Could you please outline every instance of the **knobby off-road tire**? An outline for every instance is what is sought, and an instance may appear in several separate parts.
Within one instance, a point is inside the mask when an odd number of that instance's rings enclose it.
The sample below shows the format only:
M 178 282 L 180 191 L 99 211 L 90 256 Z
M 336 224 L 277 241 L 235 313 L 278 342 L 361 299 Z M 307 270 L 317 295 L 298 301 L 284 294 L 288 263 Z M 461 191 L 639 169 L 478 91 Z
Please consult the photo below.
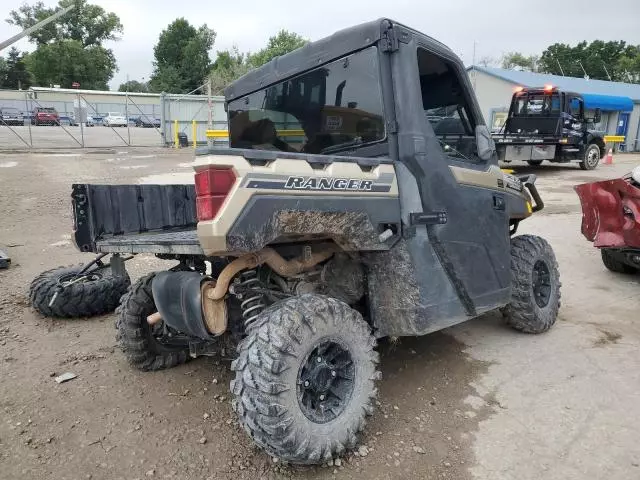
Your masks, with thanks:
M 88 279 L 69 285 L 59 292 L 51 306 L 49 304 L 61 282 L 71 279 L 84 266 L 79 265 L 70 267 L 59 267 L 42 273 L 32 281 L 29 291 L 30 304 L 41 314 L 50 317 L 72 318 L 87 317 L 113 312 L 118 305 L 120 299 L 130 285 L 130 280 L 128 275 L 121 277 L 114 276 L 111 269 L 107 267 L 92 271 Z
M 636 268 L 635 268 L 616 259 L 608 249 L 603 248 L 601 251 L 601 255 L 602 261 L 606 268 L 612 272 L 628 274 L 638 273 L 640 271 Z
M 377 392 L 374 383 L 381 376 L 377 370 L 378 356 L 374 349 L 376 343 L 367 324 L 357 312 L 341 301 L 320 295 L 307 294 L 285 300 L 273 305 L 261 314 L 238 347 L 239 356 L 231 365 L 236 374 L 230 386 L 235 398 L 233 405 L 241 424 L 256 443 L 270 454 L 291 463 L 312 464 L 326 461 L 348 449 L 355 447 L 357 440 L 356 434 L 364 428 L 366 416 L 373 413 L 372 402 Z M 326 361 L 330 363 L 329 376 L 334 376 L 343 398 L 342 402 L 327 392 L 327 403 L 337 411 L 325 410 L 325 403 L 315 403 L 323 415 L 327 414 L 330 420 L 316 416 L 318 412 L 305 403 L 313 395 L 320 398 L 316 391 L 305 389 L 307 367 L 313 368 L 316 360 L 319 372 Z M 348 365 L 335 376 L 331 370 L 339 365 Z M 313 377 L 319 381 L 328 375 Z M 335 351 L 343 351 L 336 358 Z
M 556 321 L 561 299 L 560 289 L 561 285 L 557 262 L 551 246 L 542 238 L 532 235 L 522 235 L 512 238 L 511 243 L 511 264 L 512 286 L 511 302 L 502 310 L 507 322 L 513 328 L 526 333 L 543 333 L 550 329 Z
M 131 365 L 142 371 L 152 371 L 170 368 L 190 360 L 188 345 L 166 345 L 158 341 L 153 334 L 154 330 L 162 329 L 162 320 L 152 328 L 147 321 L 147 316 L 157 311 L 152 294 L 152 283 L 155 273 L 151 273 L 137 281 L 122 298 L 116 322 L 117 333 L 116 338 Z
M 592 170 L 596 168 L 600 160 L 601 156 L 600 147 L 596 144 L 590 144 L 587 148 L 584 155 L 584 159 L 579 163 L 581 170 Z

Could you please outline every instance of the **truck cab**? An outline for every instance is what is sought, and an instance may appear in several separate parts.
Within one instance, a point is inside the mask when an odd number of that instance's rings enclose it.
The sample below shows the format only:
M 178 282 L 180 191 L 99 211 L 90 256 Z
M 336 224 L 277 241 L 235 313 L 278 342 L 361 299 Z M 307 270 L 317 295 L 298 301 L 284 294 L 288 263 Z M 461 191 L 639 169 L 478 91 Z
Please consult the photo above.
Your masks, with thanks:
M 589 170 L 594 169 L 605 153 L 604 132 L 598 131 L 594 126 L 600 122 L 600 109 L 595 109 L 593 118 L 585 115 L 585 102 L 582 96 L 576 92 L 563 91 L 552 85 L 536 88 L 517 87 L 512 97 L 508 117 L 501 130 L 493 136 L 497 149 L 499 160 L 506 162 L 525 161 L 532 165 L 539 165 L 545 160 L 552 162 L 564 162 L 579 161 L 582 169 Z

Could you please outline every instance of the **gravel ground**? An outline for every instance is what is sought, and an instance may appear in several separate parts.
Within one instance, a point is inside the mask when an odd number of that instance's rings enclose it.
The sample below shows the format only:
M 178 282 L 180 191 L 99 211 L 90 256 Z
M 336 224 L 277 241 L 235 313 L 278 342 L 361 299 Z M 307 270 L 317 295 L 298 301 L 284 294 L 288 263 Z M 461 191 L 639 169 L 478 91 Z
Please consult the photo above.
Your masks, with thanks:
M 598 252 L 580 236 L 580 209 L 571 186 L 585 181 L 619 176 L 640 162 L 640 156 L 616 156 L 616 165 L 584 173 L 575 166 L 545 166 L 538 168 L 539 188 L 548 208 L 521 226 L 522 232 L 544 235 L 552 244 L 558 257 L 563 284 L 563 305 L 557 326 L 544 336 L 529 336 L 510 331 L 494 313 L 426 337 L 380 342 L 383 375 L 377 407 L 361 441 L 364 447 L 329 466 L 301 468 L 280 465 L 257 449 L 237 424 L 230 408 L 228 359 L 202 358 L 172 370 L 145 374 L 131 369 L 115 344 L 112 314 L 87 320 L 53 320 L 40 317 L 27 305 L 26 290 L 31 279 L 43 270 L 88 260 L 71 246 L 70 186 L 73 182 L 130 183 L 189 179 L 191 151 L 126 149 L 50 154 L 0 154 L 0 241 L 14 259 L 11 268 L 0 272 L 0 478 L 6 479 L 137 479 L 152 478 L 199 479 L 310 478 L 382 479 L 401 478 L 450 479 L 640 479 L 640 327 L 637 320 L 639 277 L 610 274 L 601 264 Z M 129 264 L 132 279 L 172 264 L 141 255 Z M 57 385 L 53 376 L 72 371 L 78 378 Z

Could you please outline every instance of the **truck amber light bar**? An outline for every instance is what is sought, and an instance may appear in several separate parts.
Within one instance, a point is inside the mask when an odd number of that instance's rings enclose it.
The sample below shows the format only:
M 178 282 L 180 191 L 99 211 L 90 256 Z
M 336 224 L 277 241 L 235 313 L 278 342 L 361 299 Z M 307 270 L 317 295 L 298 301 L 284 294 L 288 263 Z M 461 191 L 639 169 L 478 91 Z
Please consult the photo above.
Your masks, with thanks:
M 196 203 L 196 209 L 198 221 L 204 221 L 214 219 L 219 211 L 232 188 L 236 180 L 236 176 L 232 169 L 228 167 L 211 166 L 203 170 L 196 172 L 195 177 Z

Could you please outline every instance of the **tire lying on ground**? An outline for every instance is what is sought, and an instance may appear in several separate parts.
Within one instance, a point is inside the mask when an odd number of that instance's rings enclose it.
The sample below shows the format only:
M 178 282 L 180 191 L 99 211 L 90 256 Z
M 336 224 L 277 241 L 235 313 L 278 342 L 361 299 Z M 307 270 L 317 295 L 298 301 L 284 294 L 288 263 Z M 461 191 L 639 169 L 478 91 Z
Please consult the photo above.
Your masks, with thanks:
M 276 303 L 263 312 L 247 330 L 247 335 L 238 347 L 239 357 L 231 363 L 236 377 L 231 383 L 231 391 L 235 397 L 233 405 L 241 424 L 254 441 L 270 454 L 288 462 L 299 464 L 311 464 L 325 462 L 356 445 L 356 434 L 364 428 L 366 415 L 373 413 L 372 402 L 376 393 L 375 382 L 380 376 L 377 370 L 378 356 L 374 349 L 376 343 L 368 325 L 357 311 L 340 301 L 320 295 L 306 294 Z
M 29 291 L 29 299 L 32 306 L 41 314 L 49 317 L 72 318 L 87 317 L 109 313 L 116 309 L 122 296 L 127 290 L 130 284 L 128 275 L 121 277 L 114 276 L 110 267 L 93 270 L 82 280 L 69 285 L 59 291 L 61 284 L 70 280 L 82 269 L 83 264 L 70 267 L 60 267 L 43 272 L 32 281 Z M 57 290 L 58 292 L 54 302 L 50 305 L 52 299 Z
M 560 289 L 561 285 L 557 262 L 552 248 L 547 241 L 540 237 L 532 235 L 523 235 L 512 238 L 511 243 L 511 266 L 512 286 L 511 301 L 502 311 L 508 325 L 518 330 L 527 333 L 543 333 L 550 329 L 556 321 L 560 303 Z
M 116 322 L 117 333 L 116 337 L 130 364 L 141 371 L 153 371 L 170 368 L 186 362 L 190 360 L 188 344 L 175 342 L 168 338 L 164 341 L 164 326 L 162 320 L 151 327 L 147 321 L 147 316 L 157 312 L 152 292 L 152 283 L 156 273 L 152 273 L 138 280 L 128 291 L 121 301 Z

